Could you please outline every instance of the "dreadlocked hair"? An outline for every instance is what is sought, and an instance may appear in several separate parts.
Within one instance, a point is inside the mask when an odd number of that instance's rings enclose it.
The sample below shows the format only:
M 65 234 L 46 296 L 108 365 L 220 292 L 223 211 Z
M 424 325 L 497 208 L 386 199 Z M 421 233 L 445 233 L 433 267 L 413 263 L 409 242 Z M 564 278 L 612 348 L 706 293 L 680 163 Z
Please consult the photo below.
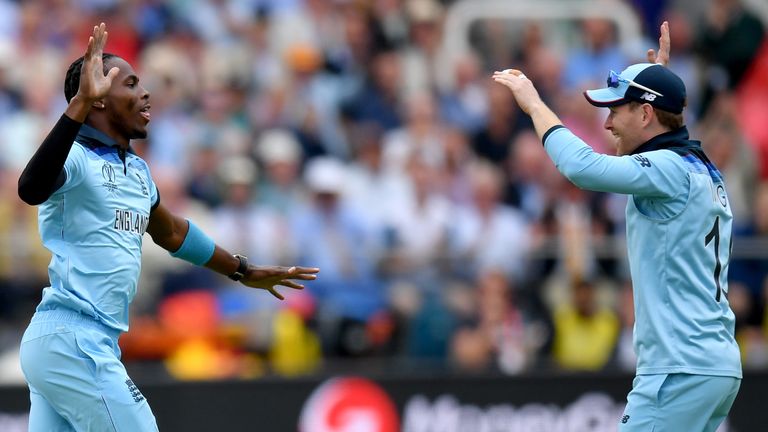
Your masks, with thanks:
M 67 71 L 64 86 L 65 97 L 68 104 L 73 97 L 77 94 L 79 87 L 81 73 L 84 57 L 80 57 L 71 64 Z M 103 68 L 104 68 L 103 72 L 105 75 L 108 71 L 106 67 L 106 63 L 110 59 L 119 57 L 117 55 L 109 53 L 103 53 L 102 56 Z

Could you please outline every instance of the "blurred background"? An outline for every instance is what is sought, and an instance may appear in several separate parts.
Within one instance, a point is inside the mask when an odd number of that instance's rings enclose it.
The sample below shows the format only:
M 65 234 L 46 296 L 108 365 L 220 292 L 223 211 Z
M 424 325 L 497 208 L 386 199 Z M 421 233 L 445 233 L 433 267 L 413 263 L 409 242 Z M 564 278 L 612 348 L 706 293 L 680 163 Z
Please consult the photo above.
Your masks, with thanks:
M 166 207 L 195 221 L 224 248 L 247 255 L 253 263 L 318 266 L 322 274 L 302 292 L 286 292 L 283 302 L 171 257 L 146 237 L 140 289 L 132 306 L 131 331 L 121 338 L 123 360 L 138 384 L 214 381 L 277 382 L 335 376 L 550 377 L 582 373 L 628 377 L 634 372 L 632 296 L 624 245 L 624 196 L 578 190 L 557 172 L 510 92 L 490 79 L 493 70 L 522 68 L 567 126 L 599 152 L 613 154 L 611 136 L 601 127 L 608 111 L 590 107 L 581 94 L 584 89 L 603 87 L 608 72 L 645 59 L 645 49 L 658 47 L 659 23 L 670 21 L 672 44 L 670 68 L 683 78 L 688 88 L 687 127 L 724 173 L 735 218 L 729 299 L 736 317 L 745 370 L 758 372 L 768 369 L 768 322 L 765 309 L 768 268 L 768 42 L 768 4 L 763 0 L 665 0 L 519 1 L 467 0 L 0 0 L 0 383 L 23 388 L 17 345 L 46 284 L 49 255 L 38 240 L 36 210 L 17 199 L 16 183 L 21 170 L 64 109 L 63 84 L 66 67 L 83 52 L 93 24 L 107 22 L 108 50 L 133 64 L 151 95 L 152 113 L 148 140 L 132 142 L 136 151 L 148 161 Z

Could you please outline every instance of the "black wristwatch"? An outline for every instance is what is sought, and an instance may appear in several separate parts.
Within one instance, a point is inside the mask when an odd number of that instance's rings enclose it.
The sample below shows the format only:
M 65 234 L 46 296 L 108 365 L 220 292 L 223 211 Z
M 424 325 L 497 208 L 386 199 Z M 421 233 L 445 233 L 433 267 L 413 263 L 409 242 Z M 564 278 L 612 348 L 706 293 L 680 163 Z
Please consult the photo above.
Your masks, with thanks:
M 239 265 L 236 271 L 227 276 L 234 281 L 240 281 L 244 277 L 246 272 L 248 268 L 248 261 L 246 256 L 236 254 L 233 256 L 239 260 Z

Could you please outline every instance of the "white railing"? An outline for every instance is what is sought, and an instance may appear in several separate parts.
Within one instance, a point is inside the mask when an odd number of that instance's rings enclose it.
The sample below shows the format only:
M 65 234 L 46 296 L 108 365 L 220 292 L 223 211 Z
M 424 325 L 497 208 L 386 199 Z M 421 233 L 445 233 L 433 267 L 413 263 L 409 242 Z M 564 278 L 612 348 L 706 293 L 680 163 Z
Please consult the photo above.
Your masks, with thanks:
M 635 12 L 624 2 L 597 0 L 575 0 L 557 1 L 553 0 L 531 1 L 491 0 L 462 0 L 453 4 L 446 13 L 441 50 L 439 56 L 440 70 L 451 71 L 454 63 L 461 55 L 471 50 L 469 39 L 470 27 L 475 21 L 487 19 L 516 21 L 573 20 L 588 18 L 602 18 L 613 22 L 616 26 L 618 42 L 621 48 L 627 55 L 634 56 L 645 51 L 642 47 L 642 35 L 641 24 Z

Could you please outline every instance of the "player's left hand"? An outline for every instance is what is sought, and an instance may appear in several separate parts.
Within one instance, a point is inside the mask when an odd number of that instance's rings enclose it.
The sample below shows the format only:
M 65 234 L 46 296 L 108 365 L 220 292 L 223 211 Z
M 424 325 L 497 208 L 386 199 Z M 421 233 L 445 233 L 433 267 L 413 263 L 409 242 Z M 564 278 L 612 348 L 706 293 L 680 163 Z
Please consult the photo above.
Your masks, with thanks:
M 671 41 L 670 43 L 669 25 L 667 21 L 664 21 L 661 25 L 660 29 L 659 46 L 658 54 L 652 49 L 647 50 L 647 58 L 649 63 L 655 63 L 660 64 L 663 66 L 668 66 L 670 59 L 670 49 Z
M 255 266 L 251 265 L 240 282 L 249 287 L 263 289 L 269 291 L 272 295 L 281 300 L 285 299 L 276 289 L 277 285 L 300 290 L 305 286 L 293 280 L 315 280 L 320 269 L 312 267 L 303 267 L 295 266 L 291 267 L 277 266 Z
M 86 51 L 83 57 L 83 62 L 77 96 L 88 102 L 94 101 L 106 96 L 110 89 L 113 81 L 119 72 L 119 68 L 113 66 L 105 76 L 102 55 L 108 36 L 105 23 L 99 25 L 93 27 L 93 32 L 89 39 Z

